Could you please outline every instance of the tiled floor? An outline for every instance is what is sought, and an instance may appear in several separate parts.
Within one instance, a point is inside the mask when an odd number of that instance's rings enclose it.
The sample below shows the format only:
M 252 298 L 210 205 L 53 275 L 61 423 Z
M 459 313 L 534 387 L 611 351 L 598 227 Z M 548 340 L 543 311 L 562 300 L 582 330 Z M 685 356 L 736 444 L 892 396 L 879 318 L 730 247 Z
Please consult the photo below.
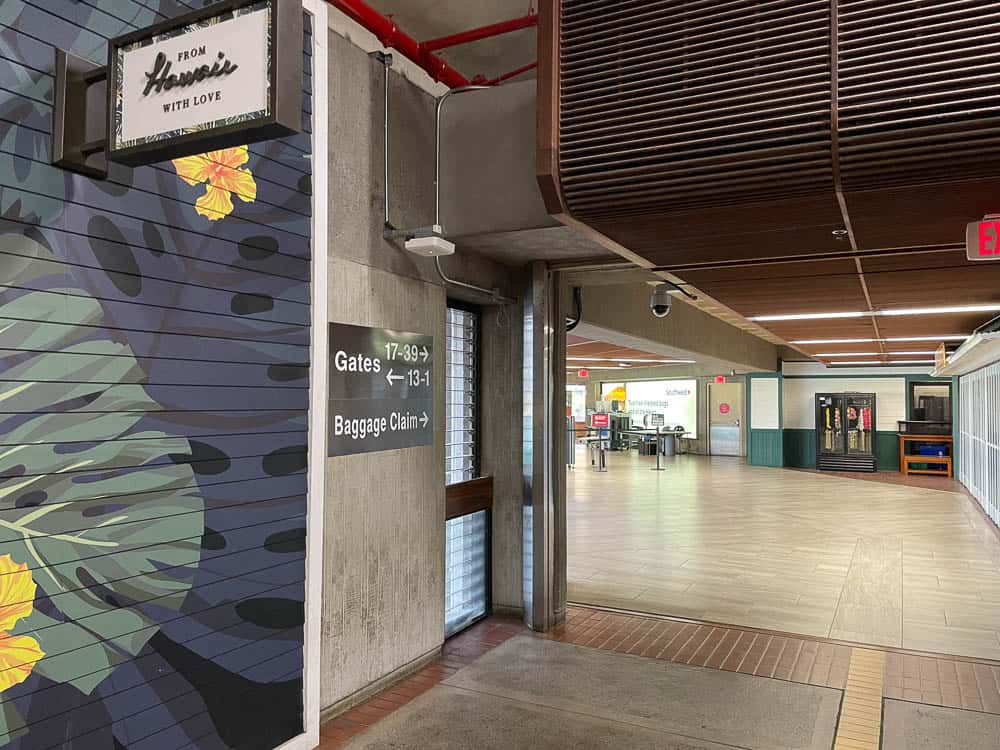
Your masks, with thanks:
M 1000 536 L 953 481 L 935 478 L 905 479 L 896 473 L 861 477 L 748 466 L 738 459 L 680 456 L 666 460 L 667 471 L 650 472 L 654 459 L 612 452 L 607 473 L 592 472 L 581 453 L 568 481 L 568 593 L 571 601 L 867 644 L 1000 660 Z
M 950 708 L 1000 716 L 1000 663 L 940 658 L 873 649 L 855 648 L 845 644 L 737 628 L 724 628 L 661 617 L 626 614 L 573 605 L 568 609 L 566 624 L 549 633 L 533 637 L 602 650 L 846 691 L 842 706 L 836 747 L 851 750 L 877 749 L 881 697 Z M 516 635 L 533 635 L 518 621 L 493 617 L 447 642 L 441 660 L 323 726 L 321 750 L 345 747 L 352 738 Z

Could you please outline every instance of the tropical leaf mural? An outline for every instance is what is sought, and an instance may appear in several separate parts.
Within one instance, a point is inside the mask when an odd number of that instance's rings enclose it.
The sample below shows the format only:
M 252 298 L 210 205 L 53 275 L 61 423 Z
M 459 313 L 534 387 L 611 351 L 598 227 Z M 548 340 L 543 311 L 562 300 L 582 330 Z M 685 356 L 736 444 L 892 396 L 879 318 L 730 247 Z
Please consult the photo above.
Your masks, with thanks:
M 7 750 L 228 750 L 270 750 L 303 731 L 302 691 L 311 248 L 309 133 L 135 169 L 112 164 L 106 181 L 90 180 L 50 166 L 53 48 L 101 62 L 108 39 L 202 5 L 188 0 L 90 0 L 86 3 L 4 0 L 0 4 L 0 748 Z M 304 118 L 310 109 L 308 73 L 303 98 Z
M 50 328 L 38 325 L 52 305 L 40 292 L 20 292 L 15 288 L 0 294 L 3 345 L 12 351 L 0 358 L 0 408 L 9 415 L 0 425 L 0 549 L 27 567 L 39 590 L 33 613 L 18 622 L 12 633 L 32 635 L 46 655 L 34 668 L 42 676 L 89 693 L 121 662 L 138 654 L 157 630 L 164 611 L 179 611 L 200 558 L 204 506 L 190 465 L 169 458 L 191 450 L 187 439 L 138 428 L 144 413 L 160 408 L 136 383 L 143 375 L 128 347 L 93 335 L 103 320 L 101 305 L 78 289 L 62 288 L 66 311 L 79 326 Z M 35 264 L 0 262 L 7 282 L 30 283 Z M 45 260 L 51 253 L 36 241 L 21 237 L 22 256 Z M 64 417 L 75 413 L 79 416 L 69 424 Z

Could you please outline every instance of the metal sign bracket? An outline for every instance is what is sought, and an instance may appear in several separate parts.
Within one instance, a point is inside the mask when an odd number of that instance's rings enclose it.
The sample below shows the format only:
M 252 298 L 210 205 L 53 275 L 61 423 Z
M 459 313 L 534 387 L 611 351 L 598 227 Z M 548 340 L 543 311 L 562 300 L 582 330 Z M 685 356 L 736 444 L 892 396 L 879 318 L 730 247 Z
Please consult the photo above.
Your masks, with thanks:
M 54 97 L 52 132 L 52 164 L 96 179 L 106 179 L 108 170 L 106 155 L 107 139 L 107 68 L 56 48 L 55 55 Z

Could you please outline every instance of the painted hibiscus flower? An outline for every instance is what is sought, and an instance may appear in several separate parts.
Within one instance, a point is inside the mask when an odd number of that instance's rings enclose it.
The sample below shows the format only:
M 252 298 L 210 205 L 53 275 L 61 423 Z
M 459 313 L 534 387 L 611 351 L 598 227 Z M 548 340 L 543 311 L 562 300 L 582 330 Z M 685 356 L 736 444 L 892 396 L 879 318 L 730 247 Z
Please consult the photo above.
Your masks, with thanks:
M 26 680 L 39 660 L 45 655 L 34 638 L 24 635 L 13 635 L 9 633 L 20 619 L 32 614 L 36 587 L 27 565 L 15 563 L 9 555 L 1 555 L 0 560 L 0 693 Z
M 244 202 L 250 203 L 256 199 L 257 188 L 251 170 L 241 168 L 249 160 L 248 147 L 244 145 L 238 147 L 213 151 L 204 154 L 174 159 L 173 164 L 179 177 L 192 186 L 208 182 L 206 193 L 195 202 L 196 212 L 213 222 L 230 214 L 234 208 L 232 197 L 233 193 Z

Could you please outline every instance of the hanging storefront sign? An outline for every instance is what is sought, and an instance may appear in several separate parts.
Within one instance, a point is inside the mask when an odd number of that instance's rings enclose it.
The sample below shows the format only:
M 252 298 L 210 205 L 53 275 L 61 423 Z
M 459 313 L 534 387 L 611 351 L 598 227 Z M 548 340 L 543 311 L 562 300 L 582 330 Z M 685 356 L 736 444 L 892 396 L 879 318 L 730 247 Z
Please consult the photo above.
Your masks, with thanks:
M 290 135 L 301 131 L 303 58 L 302 0 L 223 0 L 200 10 L 109 40 L 107 67 L 99 67 L 57 49 L 53 135 L 53 164 L 96 177 L 105 177 L 107 160 L 136 166 Z
M 966 235 L 966 243 L 967 259 L 973 261 L 996 260 L 1000 261 L 1000 216 L 986 216 L 982 221 L 967 224 Z

